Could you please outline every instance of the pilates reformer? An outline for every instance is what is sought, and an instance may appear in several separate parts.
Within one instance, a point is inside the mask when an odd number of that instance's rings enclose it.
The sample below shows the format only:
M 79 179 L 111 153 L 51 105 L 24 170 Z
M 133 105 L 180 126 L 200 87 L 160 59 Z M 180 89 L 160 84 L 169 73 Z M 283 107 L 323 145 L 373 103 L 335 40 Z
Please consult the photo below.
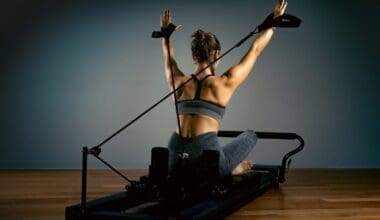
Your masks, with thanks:
M 256 132 L 259 139 L 298 140 L 299 144 L 295 149 L 284 155 L 281 165 L 256 165 L 247 174 L 222 178 L 217 176 L 218 162 L 218 151 L 204 151 L 200 168 L 195 172 L 184 165 L 180 172 L 172 177 L 168 178 L 167 173 L 167 161 L 168 153 L 166 148 L 156 147 L 152 149 L 151 160 L 148 176 L 142 176 L 139 181 L 133 181 L 126 187 L 126 191 L 105 197 L 66 208 L 66 219 L 172 219 L 220 219 L 230 214 L 248 202 L 259 196 L 264 192 L 273 187 L 278 188 L 279 184 L 285 182 L 285 173 L 291 162 L 290 157 L 302 150 L 304 146 L 304 140 L 296 134 L 290 133 Z M 219 131 L 218 136 L 223 137 L 234 137 L 241 133 L 240 131 Z
M 279 183 L 285 183 L 285 174 L 291 162 L 291 157 L 302 150 L 304 146 L 304 140 L 298 135 L 294 133 L 264 132 L 256 132 L 258 139 L 295 140 L 299 142 L 298 146 L 283 156 L 281 165 L 262 165 L 256 164 L 248 173 L 238 176 L 220 177 L 218 171 L 219 151 L 205 150 L 195 168 L 193 163 L 188 163 L 186 156 L 181 157 L 179 164 L 169 176 L 168 169 L 168 149 L 164 147 L 154 147 L 151 152 L 151 160 L 148 175 L 140 177 L 138 181 L 132 181 L 99 156 L 101 152 L 100 147 L 143 116 L 188 83 L 191 79 L 182 84 L 123 127 L 95 147 L 82 147 L 82 182 L 81 203 L 76 205 L 66 207 L 65 214 L 67 220 L 106 219 L 220 219 L 230 214 L 248 202 L 256 198 L 269 189 L 279 187 Z M 88 155 L 94 156 L 116 173 L 130 183 L 126 187 L 126 191 L 87 202 L 87 163 Z M 221 55 L 215 62 L 224 56 L 234 48 L 239 46 L 250 37 L 269 27 L 299 27 L 301 20 L 289 14 L 285 14 L 274 19 L 269 15 L 265 21 L 228 51 Z M 153 32 L 152 37 L 170 37 L 176 26 L 170 23 L 168 29 L 157 32 Z M 237 137 L 242 131 L 218 131 L 218 137 Z

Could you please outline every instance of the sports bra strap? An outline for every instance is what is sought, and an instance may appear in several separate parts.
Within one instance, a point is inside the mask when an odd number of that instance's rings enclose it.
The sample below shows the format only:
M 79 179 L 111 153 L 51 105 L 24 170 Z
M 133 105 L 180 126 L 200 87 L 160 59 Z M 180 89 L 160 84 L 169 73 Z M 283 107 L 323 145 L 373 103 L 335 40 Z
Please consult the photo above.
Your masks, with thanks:
M 202 82 L 211 75 L 208 75 L 203 78 L 199 80 L 199 79 L 193 74 L 190 76 L 194 79 L 197 84 L 196 93 L 193 99 L 193 100 L 197 100 L 200 99 L 201 92 L 202 86 Z

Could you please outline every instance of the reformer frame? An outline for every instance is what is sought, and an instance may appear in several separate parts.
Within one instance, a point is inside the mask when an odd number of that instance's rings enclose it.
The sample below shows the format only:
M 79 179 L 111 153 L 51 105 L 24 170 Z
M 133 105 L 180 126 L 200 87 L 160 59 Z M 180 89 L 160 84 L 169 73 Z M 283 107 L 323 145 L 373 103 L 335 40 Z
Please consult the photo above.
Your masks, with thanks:
M 182 201 L 162 202 L 158 196 L 152 197 L 151 194 L 155 190 L 153 184 L 148 184 L 150 176 L 142 176 L 139 181 L 134 181 L 128 186 L 126 191 L 90 201 L 86 201 L 87 173 L 87 157 L 91 152 L 83 150 L 82 183 L 82 193 L 81 204 L 70 206 L 66 208 L 66 220 L 104 219 L 108 219 L 112 220 L 117 219 L 220 219 L 230 214 L 248 202 L 253 200 L 272 187 L 277 188 L 279 184 L 285 182 L 285 173 L 289 166 L 291 161 L 291 157 L 301 151 L 304 147 L 304 142 L 303 138 L 294 133 L 262 132 L 256 132 L 258 139 L 289 140 L 296 140 L 300 143 L 297 147 L 287 153 L 283 156 L 281 165 L 255 165 L 250 172 L 244 175 L 232 177 L 227 179 L 220 178 L 218 181 L 214 182 L 213 195 L 202 199 L 190 202 Z M 236 137 L 243 131 L 218 131 L 218 137 Z

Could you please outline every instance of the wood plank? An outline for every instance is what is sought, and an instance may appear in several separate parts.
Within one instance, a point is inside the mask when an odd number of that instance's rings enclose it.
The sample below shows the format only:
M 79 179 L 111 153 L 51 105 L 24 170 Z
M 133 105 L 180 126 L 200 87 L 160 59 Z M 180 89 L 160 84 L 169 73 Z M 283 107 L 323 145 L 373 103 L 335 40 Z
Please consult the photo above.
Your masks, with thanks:
M 380 169 L 355 169 L 351 170 L 333 169 L 292 169 L 287 176 L 287 181 L 277 189 L 271 189 L 255 200 L 249 203 L 226 219 L 258 219 L 262 220 L 273 219 L 380 219 Z M 0 170 L 0 220 L 11 219 L 37 219 L 41 220 L 48 219 L 64 219 L 64 210 L 66 206 L 80 203 L 80 180 L 81 174 L 79 170 Z M 88 176 L 88 198 L 93 199 L 123 191 L 126 183 L 123 179 L 108 170 L 90 170 Z M 132 179 L 136 179 L 140 176 L 146 174 L 147 170 L 122 170 L 123 173 Z

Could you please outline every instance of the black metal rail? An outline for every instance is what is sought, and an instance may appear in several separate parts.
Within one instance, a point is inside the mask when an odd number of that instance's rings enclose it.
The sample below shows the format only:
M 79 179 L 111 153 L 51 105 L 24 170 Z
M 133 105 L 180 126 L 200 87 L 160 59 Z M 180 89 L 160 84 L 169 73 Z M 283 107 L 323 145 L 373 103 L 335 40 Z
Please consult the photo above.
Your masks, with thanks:
M 304 141 L 302 137 L 294 133 L 272 132 L 255 132 L 259 140 L 260 139 L 267 139 L 288 140 L 297 140 L 299 141 L 299 145 L 294 149 L 284 155 L 282 161 L 281 167 L 279 175 L 279 182 L 281 183 L 285 182 L 285 173 L 287 166 L 288 168 L 291 160 L 290 157 L 301 151 L 304 147 Z M 228 131 L 224 130 L 226 131 L 219 131 L 218 134 L 219 137 L 236 137 L 242 133 L 244 132 L 242 131 Z

